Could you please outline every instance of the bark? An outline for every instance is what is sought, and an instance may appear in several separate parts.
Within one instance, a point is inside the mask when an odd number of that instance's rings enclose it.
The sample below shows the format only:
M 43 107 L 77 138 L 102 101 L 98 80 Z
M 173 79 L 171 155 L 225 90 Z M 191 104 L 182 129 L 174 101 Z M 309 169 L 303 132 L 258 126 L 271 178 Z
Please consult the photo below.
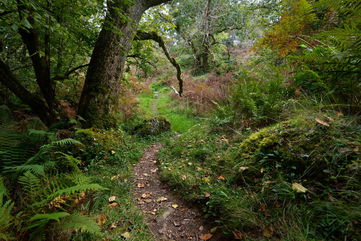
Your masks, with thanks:
M 33 28 L 19 28 L 19 33 L 27 49 L 32 62 L 36 78 L 37 83 L 43 96 L 46 101 L 49 110 L 51 115 L 55 115 L 55 83 L 50 77 L 50 34 L 48 29 L 45 30 L 44 41 L 44 47 L 42 51 L 41 45 L 40 36 L 36 28 L 35 20 L 30 16 L 26 18 L 31 24 Z M 22 12 L 26 9 L 22 3 L 22 1 L 18 0 L 18 11 L 20 20 L 22 20 L 23 16 Z M 40 56 L 40 52 L 44 52 L 44 56 Z
M 124 69 L 126 58 L 137 30 L 138 24 L 145 10 L 151 7 L 169 1 L 167 0 L 136 0 L 130 5 L 125 4 L 123 0 L 117 0 L 109 4 L 109 9 L 103 26 L 94 48 L 87 73 L 85 82 L 79 104 L 78 114 L 86 120 L 84 127 L 94 126 L 104 128 L 114 127 L 116 123 L 116 119 L 114 115 L 117 111 L 118 102 L 120 94 L 120 79 Z

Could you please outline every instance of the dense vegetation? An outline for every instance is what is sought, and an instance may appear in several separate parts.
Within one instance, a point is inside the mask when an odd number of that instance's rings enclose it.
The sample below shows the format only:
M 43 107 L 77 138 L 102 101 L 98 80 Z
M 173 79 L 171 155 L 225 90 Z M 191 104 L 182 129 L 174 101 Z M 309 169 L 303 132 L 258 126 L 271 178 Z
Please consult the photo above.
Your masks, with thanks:
M 361 234 L 361 3 L 357 0 L 181 0 L 177 1 L 155 0 L 72 1 L 48 0 L 4 0 L 0 6 L 0 240 L 154 240 L 132 195 L 132 167 L 139 159 L 146 146 L 156 141 L 165 143 L 159 154 L 160 177 L 184 198 L 204 211 L 205 219 L 214 221 L 212 232 L 220 232 L 226 240 L 358 240 Z

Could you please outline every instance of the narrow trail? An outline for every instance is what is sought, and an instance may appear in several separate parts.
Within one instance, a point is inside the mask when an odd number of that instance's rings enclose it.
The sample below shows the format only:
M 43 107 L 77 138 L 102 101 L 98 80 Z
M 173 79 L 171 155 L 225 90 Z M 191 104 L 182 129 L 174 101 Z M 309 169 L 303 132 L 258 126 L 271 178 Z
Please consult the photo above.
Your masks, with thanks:
M 156 240 L 173 240 L 180 241 L 185 240 L 216 240 L 215 237 L 211 239 L 209 233 L 210 228 L 207 224 L 203 222 L 201 212 L 197 209 L 188 205 L 178 197 L 172 193 L 171 189 L 160 181 L 159 172 L 157 165 L 157 154 L 162 146 L 162 143 L 155 143 L 144 151 L 144 155 L 134 169 L 134 194 L 136 198 L 138 207 L 146 214 L 146 221 L 150 230 L 154 236 Z

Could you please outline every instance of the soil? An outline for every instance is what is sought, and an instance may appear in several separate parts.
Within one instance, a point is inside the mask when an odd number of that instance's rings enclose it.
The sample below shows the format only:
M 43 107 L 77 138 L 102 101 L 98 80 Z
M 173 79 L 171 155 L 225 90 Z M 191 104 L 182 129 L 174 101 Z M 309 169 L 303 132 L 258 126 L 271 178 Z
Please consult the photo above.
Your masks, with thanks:
M 222 240 L 216 235 L 210 234 L 210 230 L 212 226 L 204 222 L 202 218 L 202 213 L 194 206 L 188 204 L 173 193 L 170 187 L 160 181 L 156 155 L 162 146 L 162 143 L 155 143 L 146 149 L 143 156 L 139 162 L 134 168 L 134 194 L 136 198 L 138 207 L 142 210 L 146 217 L 146 221 L 151 232 L 154 236 L 156 240 L 174 240 L 178 241 L 187 240 Z

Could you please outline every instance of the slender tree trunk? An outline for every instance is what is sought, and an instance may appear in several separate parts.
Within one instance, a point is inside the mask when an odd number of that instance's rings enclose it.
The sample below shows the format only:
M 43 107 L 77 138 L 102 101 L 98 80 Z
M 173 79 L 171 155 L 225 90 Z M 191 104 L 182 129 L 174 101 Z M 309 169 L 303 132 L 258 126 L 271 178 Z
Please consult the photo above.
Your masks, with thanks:
M 101 128 L 107 128 L 114 127 L 116 123 L 117 109 L 120 93 L 120 81 L 124 68 L 126 58 L 137 30 L 138 24 L 145 10 L 153 6 L 169 1 L 170 0 L 134 0 L 130 3 L 126 3 L 122 0 L 116 0 L 108 4 L 109 8 L 104 25 L 97 40 L 95 47 L 93 51 L 78 109 L 78 114 L 86 120 L 84 124 L 85 127 L 95 126 Z

